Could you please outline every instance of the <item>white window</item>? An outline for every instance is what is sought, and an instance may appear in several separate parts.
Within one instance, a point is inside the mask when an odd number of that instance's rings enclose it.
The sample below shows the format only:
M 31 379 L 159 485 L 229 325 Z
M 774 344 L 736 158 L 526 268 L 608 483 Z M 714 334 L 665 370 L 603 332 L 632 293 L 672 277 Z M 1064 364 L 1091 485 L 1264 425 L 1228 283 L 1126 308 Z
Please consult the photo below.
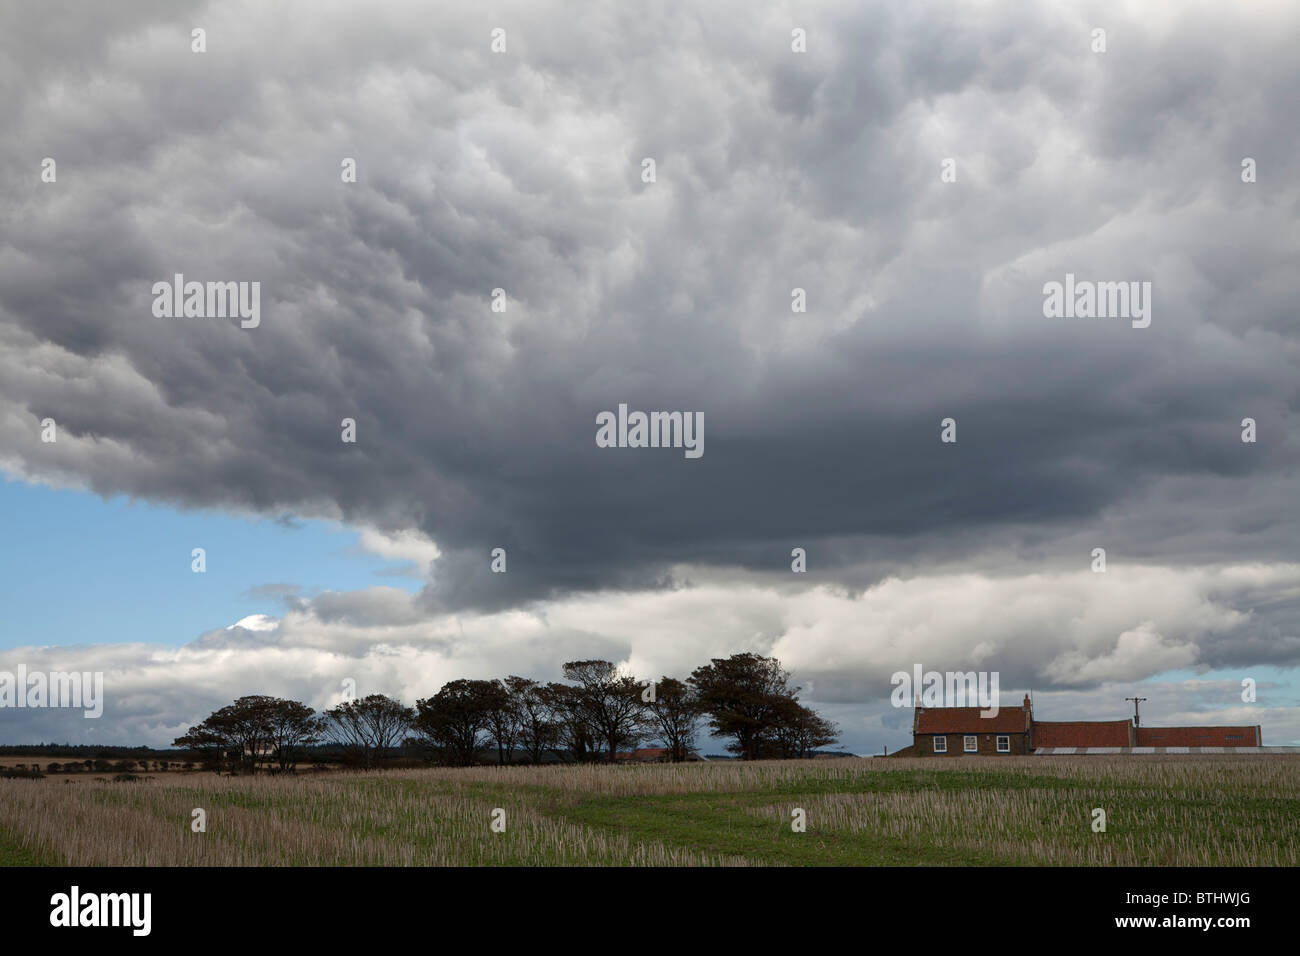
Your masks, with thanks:
M 1009 735 L 999 735 L 996 739 L 996 747 L 998 752 L 1010 752 Z
M 947 753 L 946 737 L 942 736 L 936 736 L 934 739 L 934 753 Z
M 977 736 L 973 735 L 966 735 L 964 738 L 964 752 L 977 752 Z

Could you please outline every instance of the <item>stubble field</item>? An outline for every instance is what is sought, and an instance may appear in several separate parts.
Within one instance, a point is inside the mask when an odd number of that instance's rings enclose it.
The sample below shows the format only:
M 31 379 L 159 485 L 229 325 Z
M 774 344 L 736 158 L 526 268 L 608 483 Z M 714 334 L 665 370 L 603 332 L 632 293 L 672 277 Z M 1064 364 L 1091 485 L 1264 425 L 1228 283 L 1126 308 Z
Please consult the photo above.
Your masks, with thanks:
M 439 769 L 287 776 L 218 777 L 212 774 L 162 774 L 134 782 L 60 778 L 0 780 L 0 865 L 179 866 L 383 865 L 542 866 L 986 865 L 1293 866 L 1300 864 L 1300 756 L 1196 756 L 861 759 L 669 765 Z M 205 811 L 206 832 L 192 832 L 195 808 Z M 1105 832 L 1094 831 L 1094 809 L 1106 813 Z M 805 832 L 792 829 L 796 808 L 805 811 Z

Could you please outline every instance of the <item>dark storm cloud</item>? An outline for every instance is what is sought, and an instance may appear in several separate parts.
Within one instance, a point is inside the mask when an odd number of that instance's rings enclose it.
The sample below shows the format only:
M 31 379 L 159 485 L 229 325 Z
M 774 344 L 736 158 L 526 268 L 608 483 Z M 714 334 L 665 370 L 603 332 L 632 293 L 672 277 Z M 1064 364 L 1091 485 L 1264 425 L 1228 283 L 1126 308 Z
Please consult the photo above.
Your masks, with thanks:
M 127 4 L 103 21 L 4 13 L 5 138 L 0 265 L 0 463 L 14 471 L 185 504 L 321 515 L 392 529 L 420 526 L 440 547 L 425 608 L 499 607 L 575 590 L 667 587 L 673 563 L 782 571 L 792 546 L 808 547 L 822 576 L 861 588 L 897 565 L 1026 548 L 1045 561 L 1083 561 L 1099 535 L 1117 553 L 1160 560 L 1295 560 L 1297 348 L 1294 342 L 1296 128 L 1285 120 L 1297 83 L 1294 10 L 1280 5 L 1258 14 L 1206 6 L 1175 21 L 994 4 L 976 14 L 927 5 L 827 5 L 795 19 L 673 4 L 652 16 L 633 8 L 557 15 L 519 4 L 493 18 L 410 3 L 352 10 Z M 1113 319 L 1044 319 L 1041 286 L 1065 275 L 1154 282 L 1152 328 Z M 190 279 L 261 281 L 263 324 L 152 317 L 150 285 L 180 272 Z M 705 454 L 595 447 L 595 415 L 618 406 L 704 412 Z M 62 429 L 58 445 L 41 444 L 37 422 L 50 415 Z M 507 27 L 509 53 L 489 53 L 489 29 Z M 789 52 L 790 27 L 808 29 L 809 54 Z M 506 547 L 510 573 L 490 575 L 488 553 Z M 208 29 L 208 53 L 188 52 L 191 26 Z M 1089 52 L 1088 30 L 1108 28 L 1108 53 Z M 58 159 L 58 184 L 39 183 L 39 160 Z M 958 444 L 939 443 L 939 420 L 957 418 Z M 1259 444 L 1239 442 L 1243 416 L 1259 421 Z M 1240 182 L 1241 157 L 1259 160 L 1260 182 Z M 359 183 L 339 182 L 342 157 L 358 159 Z M 790 289 L 807 289 L 809 313 L 790 314 Z M 958 183 L 939 182 L 940 160 L 958 159 Z M 358 443 L 339 442 L 341 418 L 357 419 Z M 642 157 L 658 160 L 658 182 L 640 182 Z M 504 316 L 488 310 L 494 287 L 509 295 Z

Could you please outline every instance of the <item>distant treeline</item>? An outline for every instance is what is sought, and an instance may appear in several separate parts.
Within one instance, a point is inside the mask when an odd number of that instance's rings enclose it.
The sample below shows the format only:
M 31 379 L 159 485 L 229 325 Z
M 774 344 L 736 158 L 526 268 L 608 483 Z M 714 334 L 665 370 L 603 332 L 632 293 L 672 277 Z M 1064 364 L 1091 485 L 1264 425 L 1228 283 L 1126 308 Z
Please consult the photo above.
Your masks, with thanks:
M 485 751 L 494 752 L 497 763 L 608 762 L 646 742 L 658 742 L 674 763 L 692 755 L 700 725 L 706 723 L 712 735 L 729 740 L 727 750 L 739 759 L 806 758 L 836 739 L 838 728 L 798 701 L 798 689 L 776 659 L 745 652 L 696 668 L 685 681 L 666 676 L 654 681 L 637 680 L 603 659 L 564 663 L 564 683 L 545 683 L 519 676 L 485 680 L 456 679 L 410 708 L 395 698 L 377 694 L 344 702 L 319 714 L 302 702 L 264 696 L 245 696 L 215 712 L 173 742 L 209 769 L 254 772 L 265 762 L 283 772 L 314 758 L 326 744 L 351 765 L 366 768 L 427 763 L 462 766 L 479 763 Z
M 113 760 L 127 757 L 170 760 L 184 757 L 187 751 L 176 749 L 160 749 L 145 747 L 112 746 L 99 744 L 82 745 L 43 743 L 32 745 L 0 745 L 0 754 L 14 756 L 39 756 L 84 758 Z
M 29 762 L 15 762 L 11 765 L 0 767 L 0 778 L 41 777 L 47 774 L 122 774 L 181 772 L 214 768 L 210 762 L 197 760 L 192 751 L 177 749 L 162 750 L 140 747 L 110 747 L 43 744 L 0 746 L 0 757 L 16 757 L 31 758 Z M 350 757 L 344 749 L 332 744 L 322 744 L 304 748 L 298 756 L 301 761 L 310 763 L 319 769 L 328 769 L 329 764 L 347 763 Z M 36 757 L 69 759 L 40 761 Z

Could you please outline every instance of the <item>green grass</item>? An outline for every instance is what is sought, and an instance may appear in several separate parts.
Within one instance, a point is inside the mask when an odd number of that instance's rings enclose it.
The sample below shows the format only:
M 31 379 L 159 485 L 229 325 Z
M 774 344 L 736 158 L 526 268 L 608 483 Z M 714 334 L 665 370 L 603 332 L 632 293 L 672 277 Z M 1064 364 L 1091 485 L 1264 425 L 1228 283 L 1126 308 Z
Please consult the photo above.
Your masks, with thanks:
M 0 828 L 0 867 L 53 866 L 64 866 L 64 861 L 51 851 L 38 851 L 25 848 L 19 843 L 14 835 L 3 828 Z
M 608 797 L 583 801 L 576 805 L 556 809 L 564 820 L 592 827 L 616 830 L 640 839 L 654 839 L 711 853 L 737 855 L 768 865 L 793 866 L 1012 865 L 1022 861 L 985 852 L 976 853 L 919 846 L 908 840 L 865 833 L 831 835 L 809 821 L 805 832 L 795 833 L 787 821 L 768 821 L 744 812 L 744 808 L 763 806 L 772 795 L 714 795 L 702 796 L 640 799 L 631 805 L 624 799 Z

